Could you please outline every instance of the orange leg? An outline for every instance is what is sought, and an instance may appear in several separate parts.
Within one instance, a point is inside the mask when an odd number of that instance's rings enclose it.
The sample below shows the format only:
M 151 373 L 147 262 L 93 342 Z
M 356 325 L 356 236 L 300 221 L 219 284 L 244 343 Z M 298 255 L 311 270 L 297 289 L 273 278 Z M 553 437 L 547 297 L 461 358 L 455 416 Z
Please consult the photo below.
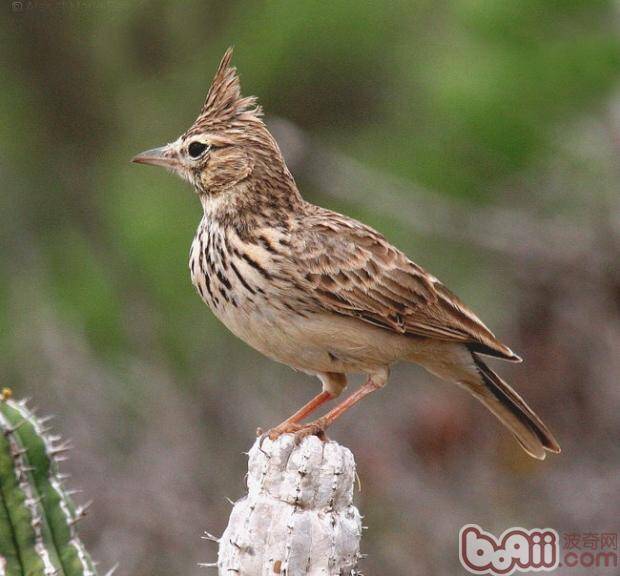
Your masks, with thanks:
M 321 432 L 332 424 L 336 420 L 365 397 L 370 394 L 381 388 L 384 385 L 378 385 L 370 378 L 362 386 L 339 404 L 322 417 L 308 425 L 318 427 Z
M 294 413 L 294 414 L 277 426 L 269 431 L 268 435 L 272 440 L 277 438 L 282 434 L 290 432 L 296 432 L 300 427 L 299 422 L 308 416 L 321 406 L 330 400 L 334 397 L 329 391 L 323 391 Z
M 322 391 L 306 404 L 297 411 L 283 423 L 297 423 L 304 419 L 325 403 L 332 399 L 333 395 L 327 391 Z
M 305 437 L 311 435 L 316 435 L 324 439 L 324 431 L 336 420 L 365 397 L 370 394 L 383 387 L 387 380 L 388 373 L 386 369 L 385 371 L 371 376 L 362 386 L 343 401 L 323 416 L 310 423 L 303 425 L 296 423 L 290 424 L 286 432 L 294 432 L 297 441 L 301 441 Z M 269 434 L 271 439 L 276 438 L 285 431 L 280 431 L 280 426 L 273 430 L 279 432 L 273 436 Z

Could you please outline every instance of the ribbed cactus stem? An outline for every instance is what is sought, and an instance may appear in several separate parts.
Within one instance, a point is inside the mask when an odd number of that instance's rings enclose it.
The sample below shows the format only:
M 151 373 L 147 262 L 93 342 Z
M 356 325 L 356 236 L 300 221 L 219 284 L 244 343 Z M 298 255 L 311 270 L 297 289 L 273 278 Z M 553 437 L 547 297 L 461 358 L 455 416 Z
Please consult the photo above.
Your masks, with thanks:
M 361 516 L 352 502 L 355 477 L 355 462 L 349 450 L 332 441 L 325 442 L 314 436 L 307 437 L 297 446 L 292 435 L 284 435 L 274 441 L 265 439 L 261 446 L 259 439 L 249 452 L 248 479 L 248 495 L 234 504 L 227 528 L 219 540 L 218 571 L 221 576 L 253 576 L 278 574 L 284 576 L 350 576 L 358 574 L 356 568 L 360 557 L 359 548 L 362 530 Z
M 24 401 L 16 402 L 8 399 L 6 391 L 0 398 L 0 576 L 96 576 L 97 572 L 76 531 L 76 523 L 84 515 L 86 506 L 76 506 L 63 486 L 64 476 L 58 471 L 58 462 L 63 460 L 69 445 L 60 441 L 60 437 L 47 434 L 43 420 L 37 418 Z

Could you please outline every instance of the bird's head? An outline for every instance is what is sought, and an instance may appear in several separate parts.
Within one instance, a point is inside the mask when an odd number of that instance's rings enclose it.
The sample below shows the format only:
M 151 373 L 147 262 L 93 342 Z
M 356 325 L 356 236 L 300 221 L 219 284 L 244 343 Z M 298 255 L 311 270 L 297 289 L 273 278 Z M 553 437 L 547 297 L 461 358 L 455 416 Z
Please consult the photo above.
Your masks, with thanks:
M 193 184 L 196 191 L 203 199 L 222 197 L 232 191 L 257 187 L 239 185 L 255 182 L 269 182 L 268 189 L 294 185 L 278 147 L 262 120 L 262 112 L 255 97 L 242 97 L 239 78 L 236 70 L 231 64 L 232 50 L 230 47 L 222 58 L 199 116 L 188 130 L 173 142 L 161 147 L 146 151 L 134 157 L 132 162 L 163 166 Z

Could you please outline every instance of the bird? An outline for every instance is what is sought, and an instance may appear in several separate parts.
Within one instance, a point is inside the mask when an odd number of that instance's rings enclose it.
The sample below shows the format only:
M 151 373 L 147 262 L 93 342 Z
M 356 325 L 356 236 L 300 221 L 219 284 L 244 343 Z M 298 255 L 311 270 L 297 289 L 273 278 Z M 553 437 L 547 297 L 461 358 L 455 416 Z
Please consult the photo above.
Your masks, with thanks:
M 302 197 L 277 143 L 263 119 L 263 112 L 255 96 L 242 96 L 239 74 L 232 64 L 232 47 L 227 50 L 220 62 L 199 115 L 190 128 L 172 143 L 137 154 L 131 161 L 164 167 L 191 184 L 204 210 L 189 252 L 189 271 L 194 288 L 218 319 L 236 336 L 267 357 L 320 379 L 322 391 L 267 434 L 272 439 L 291 432 L 298 438 L 311 434 L 322 436 L 329 426 L 359 401 L 386 385 L 392 364 L 401 361 L 419 364 L 432 374 L 465 388 L 503 423 L 529 455 L 542 461 L 548 452 L 560 453 L 560 446 L 548 428 L 517 392 L 487 365 L 485 356 L 517 363 L 522 359 L 496 337 L 474 313 L 436 278 L 414 262 L 376 230 L 352 218 L 308 202 Z M 317 420 L 303 422 L 320 407 L 341 395 L 347 385 L 348 375 L 364 373 L 365 383 Z

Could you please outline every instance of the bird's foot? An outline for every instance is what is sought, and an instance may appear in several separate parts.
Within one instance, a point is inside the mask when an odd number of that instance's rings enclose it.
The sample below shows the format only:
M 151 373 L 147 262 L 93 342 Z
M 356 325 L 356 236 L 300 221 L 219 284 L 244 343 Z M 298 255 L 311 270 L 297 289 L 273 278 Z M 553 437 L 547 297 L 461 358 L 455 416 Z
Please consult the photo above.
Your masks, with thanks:
M 322 440 L 327 440 L 325 433 L 325 423 L 322 418 L 320 418 L 312 422 L 304 424 L 285 422 L 273 428 L 267 432 L 265 436 L 271 440 L 275 440 L 283 434 L 293 434 L 295 439 L 296 444 L 298 444 L 307 436 L 315 435 Z
M 300 444 L 303 439 L 312 435 L 316 436 L 321 440 L 325 442 L 329 440 L 325 432 L 327 426 L 326 425 L 322 418 L 320 418 L 312 422 L 300 426 L 298 430 L 294 432 L 295 443 Z

